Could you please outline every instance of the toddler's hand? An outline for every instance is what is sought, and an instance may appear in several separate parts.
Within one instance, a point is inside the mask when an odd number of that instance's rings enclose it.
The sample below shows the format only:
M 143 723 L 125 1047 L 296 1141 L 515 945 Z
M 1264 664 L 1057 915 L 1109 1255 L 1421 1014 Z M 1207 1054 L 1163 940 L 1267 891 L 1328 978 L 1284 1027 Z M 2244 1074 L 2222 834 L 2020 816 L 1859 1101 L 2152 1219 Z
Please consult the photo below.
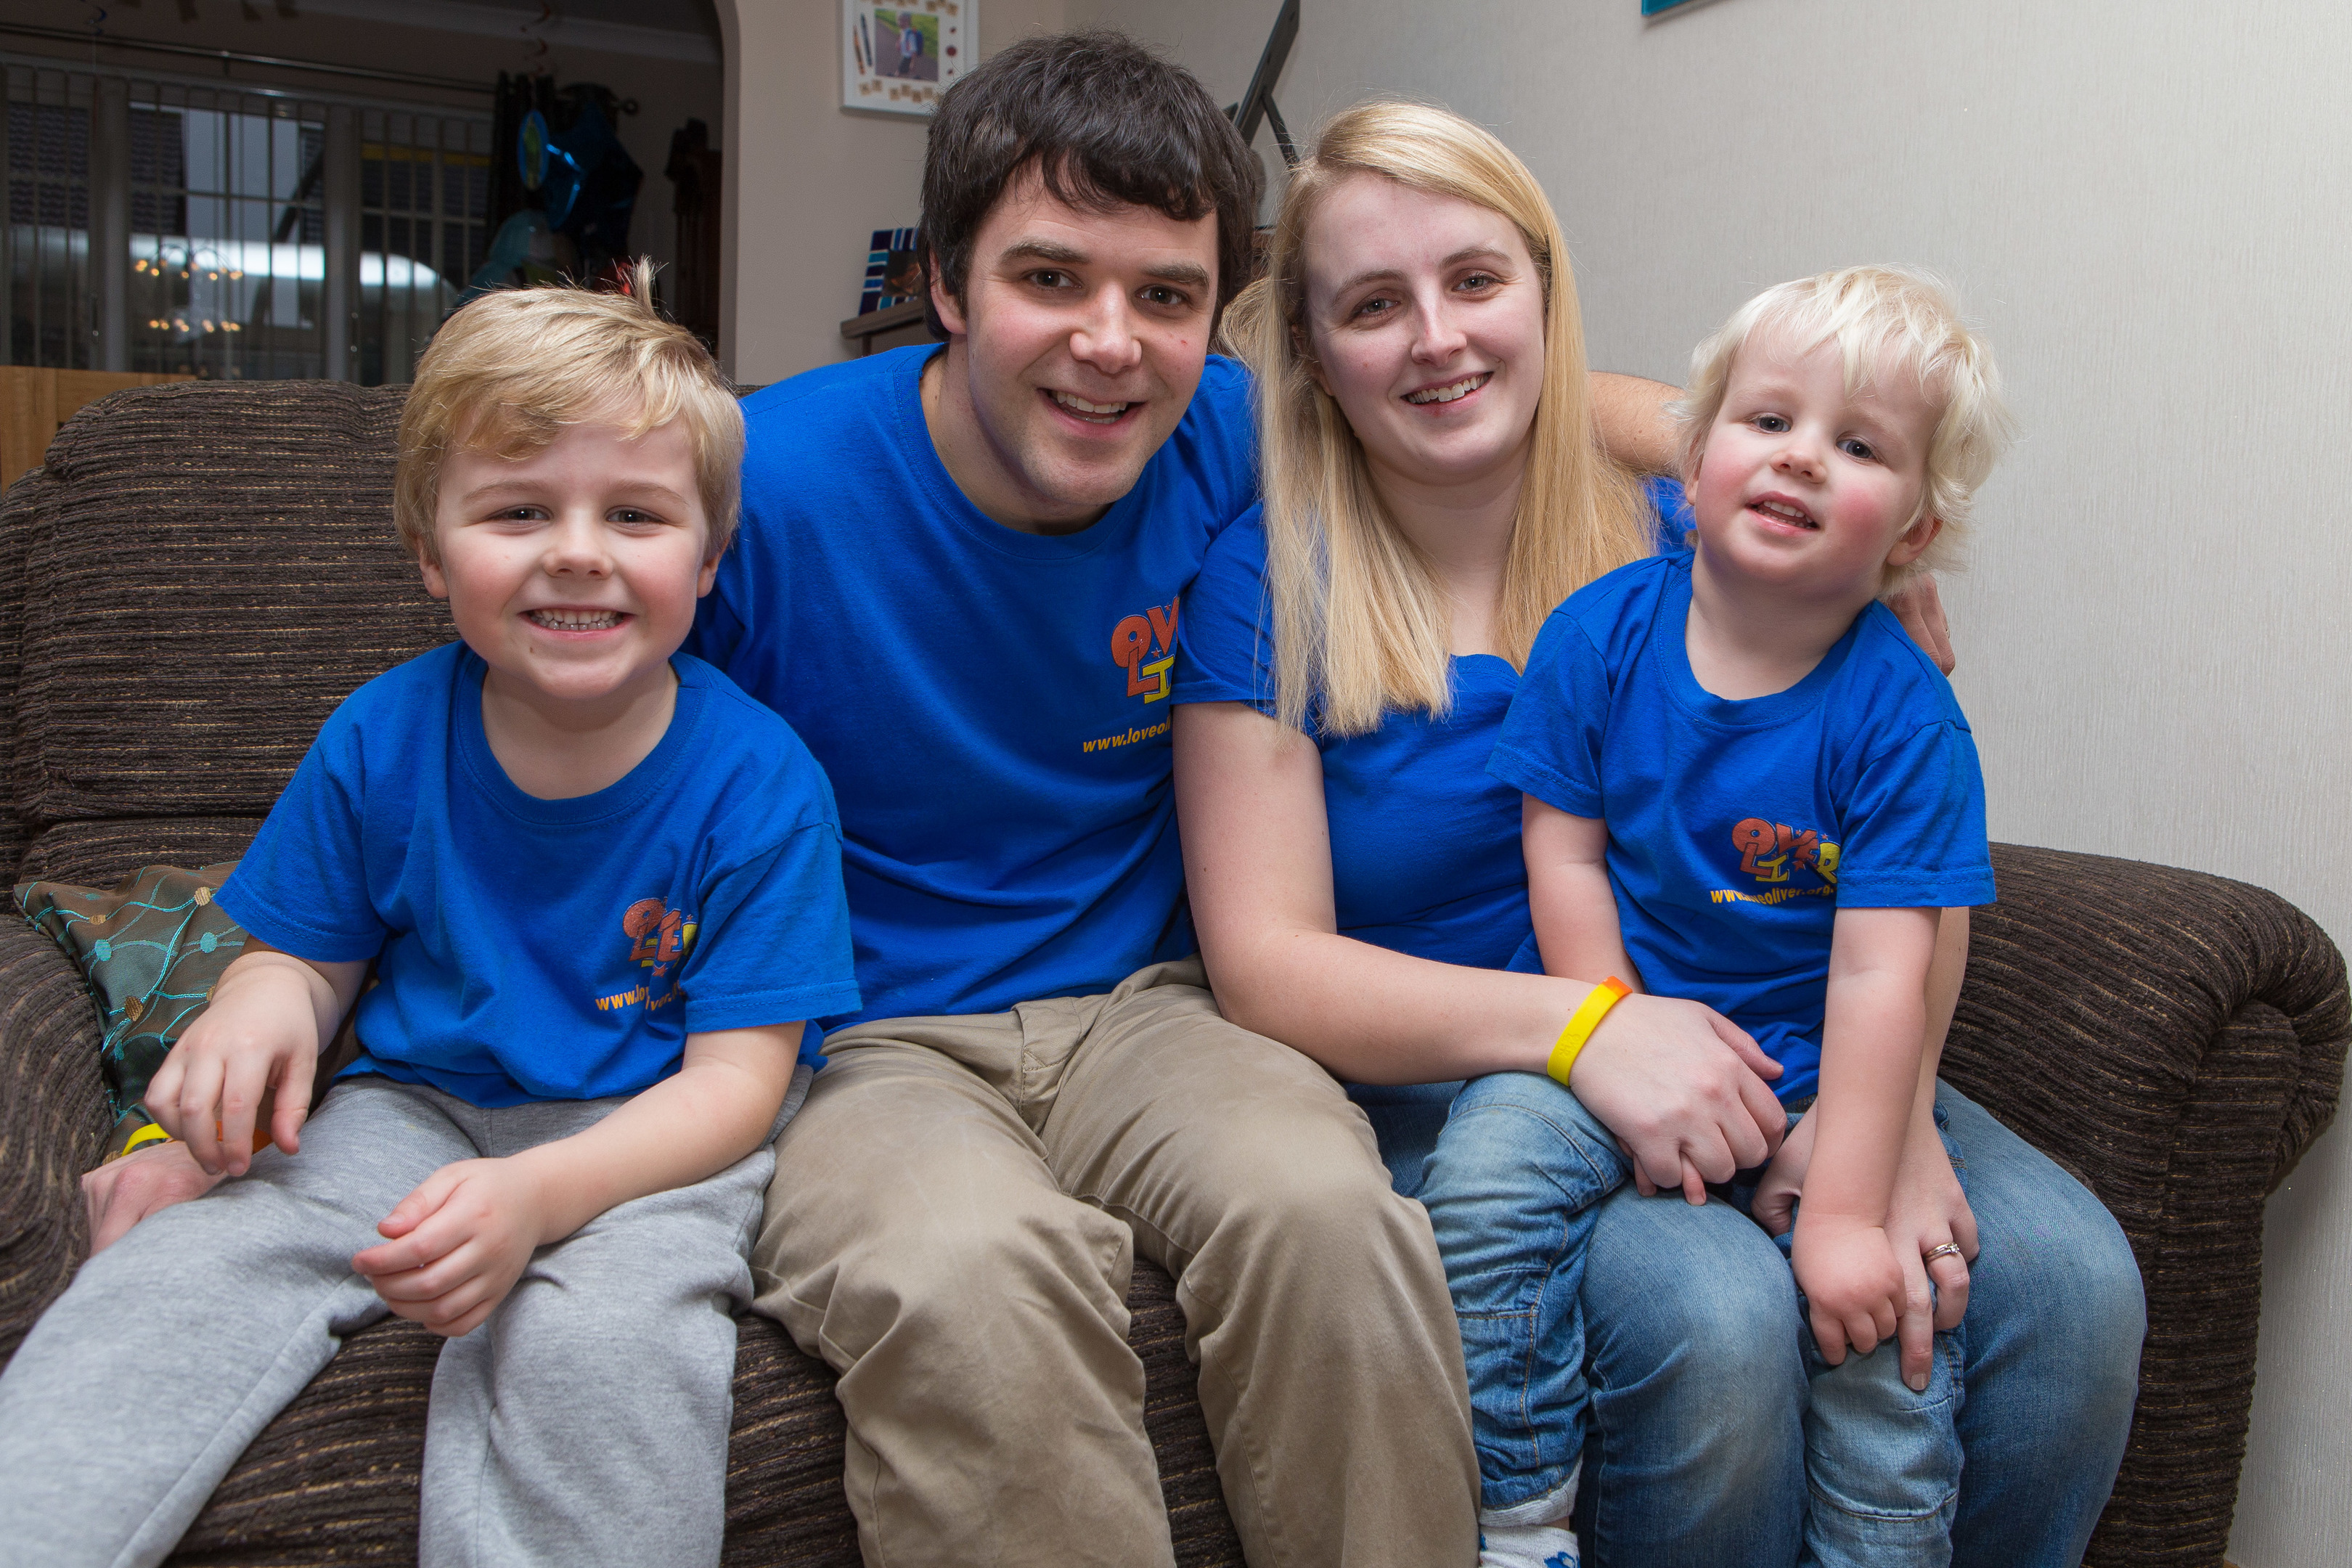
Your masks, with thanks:
M 404 1199 L 376 1228 L 390 1240 L 354 1255 L 352 1268 L 369 1279 L 392 1311 L 448 1337 L 464 1335 L 483 1321 L 508 1294 L 542 1239 L 544 1196 L 530 1168 L 512 1159 L 476 1159 L 443 1166 Z
M 1881 1342 L 1894 1338 L 1904 1302 L 1905 1277 L 1885 1226 L 1865 1225 L 1841 1215 L 1799 1214 L 1791 1260 L 1797 1282 L 1808 1300 L 1811 1325 L 1824 1362 L 1841 1365 L 1849 1344 L 1858 1354 L 1871 1354 Z
M 1817 1121 L 1809 1110 L 1790 1130 L 1759 1184 L 1751 1207 L 1751 1215 L 1768 1234 L 1776 1237 L 1790 1231 L 1813 1147 Z

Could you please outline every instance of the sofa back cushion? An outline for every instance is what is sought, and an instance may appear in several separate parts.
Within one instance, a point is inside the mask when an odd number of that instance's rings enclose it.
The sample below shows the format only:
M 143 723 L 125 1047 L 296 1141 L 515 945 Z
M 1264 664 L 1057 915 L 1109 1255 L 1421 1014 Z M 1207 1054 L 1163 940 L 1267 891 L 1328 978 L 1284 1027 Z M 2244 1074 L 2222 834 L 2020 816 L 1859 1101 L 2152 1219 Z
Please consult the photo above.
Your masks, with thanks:
M 22 563 L 5 591 L 15 645 L 9 799 L 25 849 L 17 875 L 94 882 L 157 860 L 190 866 L 238 854 L 336 704 L 361 683 L 455 635 L 443 607 L 427 596 L 394 531 L 390 507 L 396 426 L 404 388 L 281 382 L 189 384 L 124 391 L 83 409 L 55 438 L 44 465 L 9 496 L 5 555 Z

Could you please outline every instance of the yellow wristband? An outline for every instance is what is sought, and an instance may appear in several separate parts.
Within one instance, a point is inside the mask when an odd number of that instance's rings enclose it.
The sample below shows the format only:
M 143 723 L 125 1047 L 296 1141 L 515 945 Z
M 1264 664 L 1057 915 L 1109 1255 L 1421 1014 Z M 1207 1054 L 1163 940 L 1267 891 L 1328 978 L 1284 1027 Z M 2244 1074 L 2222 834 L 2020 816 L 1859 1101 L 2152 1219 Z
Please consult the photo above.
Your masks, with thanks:
M 151 1142 L 171 1141 L 171 1136 L 161 1125 L 151 1122 L 142 1127 L 130 1136 L 111 1158 L 118 1158 Z
M 1566 1087 L 1575 1060 L 1601 1020 L 1619 1001 L 1631 993 L 1631 987 L 1612 975 L 1592 989 L 1572 1014 L 1550 1052 L 1546 1069 L 1549 1077 Z

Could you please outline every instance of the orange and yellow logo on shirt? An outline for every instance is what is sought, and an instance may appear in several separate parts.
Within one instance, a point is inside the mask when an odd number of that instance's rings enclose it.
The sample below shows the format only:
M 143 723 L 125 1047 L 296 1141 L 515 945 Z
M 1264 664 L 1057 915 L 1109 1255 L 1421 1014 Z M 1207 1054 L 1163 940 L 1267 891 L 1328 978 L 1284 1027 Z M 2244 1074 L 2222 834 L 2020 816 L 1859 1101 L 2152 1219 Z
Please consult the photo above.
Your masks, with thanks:
M 1749 902 L 1775 904 L 1803 896 L 1835 898 L 1841 850 L 1837 843 L 1823 839 L 1814 828 L 1799 828 L 1760 817 L 1747 817 L 1737 823 L 1730 833 L 1732 847 L 1740 853 L 1740 873 L 1765 886 L 1763 892 L 1720 888 L 1710 892 L 1711 902 Z M 1818 887 L 1788 886 L 1792 870 L 1809 869 L 1821 880 Z
M 1148 702 L 1160 700 L 1170 696 L 1180 596 L 1164 606 L 1150 605 L 1145 614 L 1126 616 L 1113 629 L 1109 644 L 1112 660 L 1127 672 L 1126 696 L 1141 698 Z M 1156 648 L 1160 658 L 1147 658 Z

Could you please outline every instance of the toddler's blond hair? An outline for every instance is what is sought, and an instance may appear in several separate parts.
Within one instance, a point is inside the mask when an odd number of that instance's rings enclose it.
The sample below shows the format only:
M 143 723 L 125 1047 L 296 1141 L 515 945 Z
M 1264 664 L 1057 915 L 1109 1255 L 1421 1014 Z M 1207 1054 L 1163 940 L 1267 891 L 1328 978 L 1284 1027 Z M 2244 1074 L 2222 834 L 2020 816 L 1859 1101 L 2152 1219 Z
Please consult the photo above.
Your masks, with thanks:
M 1770 288 L 1743 304 L 1721 329 L 1695 350 L 1685 396 L 1673 407 L 1681 423 L 1681 469 L 1685 479 L 1696 474 L 1707 433 L 1720 412 L 1735 357 L 1759 331 L 1769 332 L 1786 351 L 1802 354 L 1831 342 L 1840 350 L 1849 393 L 1879 376 L 1908 373 L 1940 411 L 1928 447 L 1919 517 L 1935 516 L 1944 526 L 1916 563 L 1890 574 L 1887 589 L 1920 574 L 1952 570 L 1959 563 L 1977 491 L 2013 437 L 2014 422 L 2000 397 L 1998 373 L 1987 343 L 1962 321 L 1948 287 L 1932 274 L 1903 267 L 1864 266 L 1837 269 Z

